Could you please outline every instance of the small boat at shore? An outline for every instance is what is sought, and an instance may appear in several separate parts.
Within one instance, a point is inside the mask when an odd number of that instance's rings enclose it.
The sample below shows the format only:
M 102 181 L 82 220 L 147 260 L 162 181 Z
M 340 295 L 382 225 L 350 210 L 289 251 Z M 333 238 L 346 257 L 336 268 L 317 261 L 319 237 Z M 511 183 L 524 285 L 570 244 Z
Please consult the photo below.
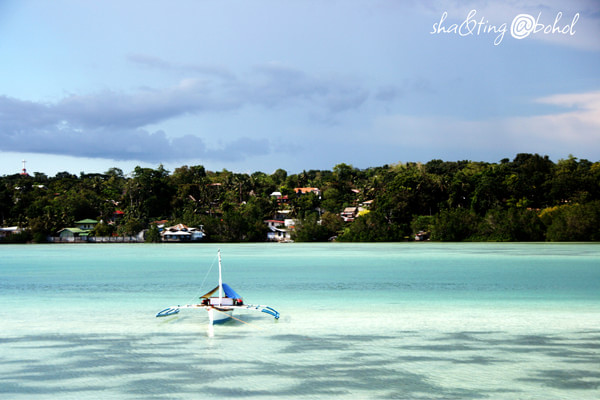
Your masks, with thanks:
M 200 303 L 196 304 L 179 305 L 168 307 L 157 313 L 155 317 L 163 317 L 172 316 L 178 314 L 181 309 L 203 309 L 207 311 L 210 325 L 225 323 L 233 318 L 233 310 L 256 311 L 261 312 L 272 316 L 277 320 L 280 316 L 279 312 L 269 306 L 245 304 L 241 296 L 232 288 L 227 284 L 222 282 L 222 270 L 221 253 L 219 249 L 218 253 L 219 275 L 218 285 L 214 288 L 200 297 Z

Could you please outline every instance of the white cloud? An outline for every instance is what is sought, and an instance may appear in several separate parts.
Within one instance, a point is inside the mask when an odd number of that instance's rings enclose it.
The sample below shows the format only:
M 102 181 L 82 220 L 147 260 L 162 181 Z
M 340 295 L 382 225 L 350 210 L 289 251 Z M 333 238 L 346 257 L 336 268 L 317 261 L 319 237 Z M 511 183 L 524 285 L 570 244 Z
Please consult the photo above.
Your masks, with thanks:
M 537 102 L 571 109 L 571 111 L 557 112 L 552 114 L 511 119 L 511 129 L 515 131 L 519 129 L 525 132 L 530 132 L 542 141 L 554 142 L 556 146 L 562 146 L 566 148 L 573 147 L 589 153 L 591 151 L 598 153 L 600 149 L 600 91 L 593 92 L 570 94 L 560 94 L 536 99 Z
M 403 158 L 422 161 L 437 154 L 453 155 L 457 158 L 482 159 L 492 159 L 522 152 L 544 153 L 556 157 L 563 157 L 569 154 L 575 154 L 582 158 L 600 159 L 600 91 L 576 94 L 561 94 L 537 99 L 534 101 L 562 108 L 554 113 L 521 117 L 511 117 L 482 120 L 466 120 L 453 117 L 440 117 L 436 116 L 418 117 L 403 115 L 384 116 L 375 120 L 370 141 L 383 142 L 405 152 Z

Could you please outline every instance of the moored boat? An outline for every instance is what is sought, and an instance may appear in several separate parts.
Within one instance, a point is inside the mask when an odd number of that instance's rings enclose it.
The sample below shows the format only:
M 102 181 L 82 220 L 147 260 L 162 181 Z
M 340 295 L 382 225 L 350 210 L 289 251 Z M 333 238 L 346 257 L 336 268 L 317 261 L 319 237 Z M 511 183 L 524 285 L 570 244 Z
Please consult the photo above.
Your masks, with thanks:
M 216 287 L 200 297 L 200 303 L 174 306 L 166 308 L 156 314 L 156 317 L 163 317 L 172 316 L 178 314 L 181 309 L 206 309 L 210 325 L 224 323 L 232 319 L 234 310 L 238 310 L 257 311 L 271 315 L 277 320 L 280 316 L 279 312 L 268 306 L 245 304 L 241 296 L 232 288 L 227 284 L 222 282 L 222 268 L 221 253 L 219 249 L 218 253 L 219 275 L 218 285 Z

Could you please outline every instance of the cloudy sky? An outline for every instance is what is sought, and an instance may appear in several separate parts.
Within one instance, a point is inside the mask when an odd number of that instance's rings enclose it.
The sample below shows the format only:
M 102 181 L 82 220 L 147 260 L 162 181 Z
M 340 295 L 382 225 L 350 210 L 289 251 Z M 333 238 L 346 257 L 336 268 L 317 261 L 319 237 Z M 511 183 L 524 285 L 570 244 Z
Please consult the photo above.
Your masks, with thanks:
M 270 173 L 279 167 L 293 173 L 311 169 L 331 169 L 342 161 L 359 168 L 410 161 L 451 160 L 497 161 L 525 152 L 549 155 L 555 161 L 570 155 L 600 161 L 600 2 L 596 0 L 551 1 L 321 0 L 198 0 L 160 1 L 0 0 L 0 175 L 18 173 L 25 158 L 29 172 L 103 172 L 114 166 L 128 173 L 137 165 L 156 168 L 160 163 L 170 170 L 182 165 L 204 165 L 207 169 Z

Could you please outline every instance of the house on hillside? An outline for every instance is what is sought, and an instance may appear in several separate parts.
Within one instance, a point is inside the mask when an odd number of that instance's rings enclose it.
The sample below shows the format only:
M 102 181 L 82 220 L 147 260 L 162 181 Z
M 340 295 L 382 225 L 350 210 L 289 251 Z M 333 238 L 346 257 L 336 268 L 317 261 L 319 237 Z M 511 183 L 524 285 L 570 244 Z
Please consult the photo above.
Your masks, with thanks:
M 167 225 L 168 220 L 164 219 L 163 220 L 159 220 L 151 222 L 150 225 L 156 225 L 157 229 L 158 227 L 159 232 L 162 232 L 165 228 L 166 223 Z
M 357 217 L 358 213 L 359 212 L 358 207 L 346 207 L 342 213 L 340 215 L 345 222 L 352 222 Z
M 372 207 L 374 201 L 372 200 L 366 200 L 368 201 L 364 201 L 359 204 L 359 208 L 366 209 L 368 210 L 369 209 Z
M 298 188 L 294 188 L 294 192 L 298 195 L 313 193 L 320 199 L 321 199 L 321 192 L 318 188 L 312 187 L 296 187 Z
M 266 220 L 264 221 L 269 229 L 273 228 L 282 227 L 284 226 L 284 221 L 282 220 L 278 220 L 275 219 L 271 220 Z
M 287 203 L 289 199 L 287 195 L 282 195 L 282 193 L 278 191 L 275 191 L 270 194 L 270 197 L 276 199 L 278 203 L 278 204 Z
M 292 210 L 279 210 L 275 212 L 273 220 L 279 220 L 283 221 L 290 218 L 290 214 L 292 213 Z
M 109 220 L 109 224 L 113 224 L 117 223 L 121 220 L 124 215 L 124 212 L 120 210 L 116 210 L 113 214 L 110 221 Z

